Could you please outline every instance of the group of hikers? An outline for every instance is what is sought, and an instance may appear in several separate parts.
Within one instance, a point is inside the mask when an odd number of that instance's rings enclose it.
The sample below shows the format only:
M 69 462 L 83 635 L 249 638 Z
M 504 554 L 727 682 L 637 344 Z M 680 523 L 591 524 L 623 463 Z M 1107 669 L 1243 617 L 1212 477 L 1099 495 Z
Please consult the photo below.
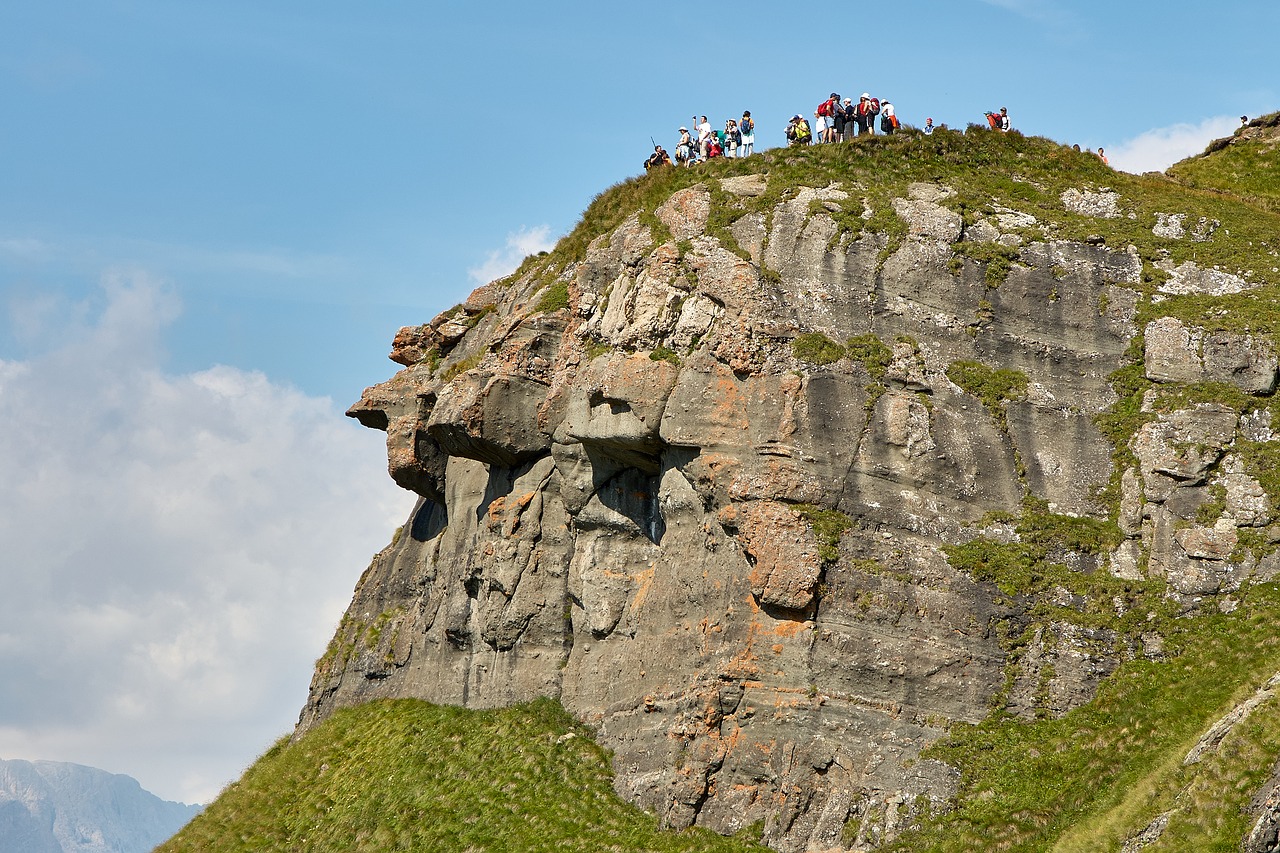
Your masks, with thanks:
M 746 157 L 754 153 L 755 123 L 749 111 L 744 111 L 740 120 L 728 119 L 723 130 L 713 130 L 705 114 L 700 120 L 695 116 L 693 121 L 694 131 L 684 126 L 679 127 L 680 138 L 676 148 L 675 164 L 687 166 L 718 157 Z M 655 144 L 654 154 L 644 163 L 646 171 L 658 165 L 672 165 L 672 159 L 662 146 Z
M 864 92 L 856 103 L 833 92 L 814 110 L 814 124 L 798 113 L 791 118 L 784 133 L 789 145 L 802 145 L 848 141 L 862 135 L 875 135 L 877 122 L 881 133 L 891 135 L 901 127 L 893 104 Z M 693 117 L 693 130 L 681 125 L 674 160 L 662 146 L 655 143 L 653 154 L 643 163 L 646 171 L 661 165 L 689 166 L 719 157 L 747 157 L 754 153 L 756 125 L 749 111 L 744 111 L 741 118 L 727 120 L 723 130 L 714 130 L 706 115 Z M 1003 132 L 1011 130 L 1007 108 L 1001 107 L 999 111 L 985 113 L 991 129 Z M 931 116 L 920 130 L 927 135 L 935 130 Z
M 842 100 L 839 94 L 832 92 L 829 97 L 820 103 L 814 113 L 814 122 L 812 127 L 807 118 L 799 114 L 791 117 L 785 135 L 790 145 L 805 145 L 813 143 L 831 143 L 851 140 L 857 136 L 875 135 L 878 115 L 881 133 L 891 135 L 899 129 L 900 123 L 893 105 L 888 99 L 882 100 L 864 92 L 855 105 L 850 97 Z M 925 133 L 932 133 L 933 127 L 931 118 L 926 122 Z

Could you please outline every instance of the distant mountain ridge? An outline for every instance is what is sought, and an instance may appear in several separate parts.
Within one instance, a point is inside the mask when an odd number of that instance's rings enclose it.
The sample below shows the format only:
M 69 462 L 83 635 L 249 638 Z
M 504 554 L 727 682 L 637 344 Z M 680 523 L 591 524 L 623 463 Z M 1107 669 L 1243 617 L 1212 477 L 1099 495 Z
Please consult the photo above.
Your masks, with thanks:
M 0 850 L 27 853 L 145 853 L 169 838 L 201 810 L 201 806 L 165 801 L 143 789 L 134 778 L 76 764 L 48 761 L 0 760 Z

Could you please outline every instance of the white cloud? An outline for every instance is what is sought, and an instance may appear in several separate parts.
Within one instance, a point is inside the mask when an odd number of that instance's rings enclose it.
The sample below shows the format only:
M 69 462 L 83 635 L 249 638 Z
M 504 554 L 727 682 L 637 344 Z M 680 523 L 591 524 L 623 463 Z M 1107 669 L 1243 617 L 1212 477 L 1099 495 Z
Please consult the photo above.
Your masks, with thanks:
M 554 247 L 556 241 L 550 237 L 550 226 L 542 225 L 532 228 L 523 228 L 508 235 L 504 249 L 491 251 L 481 265 L 469 269 L 468 274 L 477 285 L 482 285 L 507 275 L 516 270 L 526 256 L 542 251 L 548 251 Z
M 412 498 L 387 479 L 381 437 L 344 418 L 331 400 L 311 397 L 259 374 L 221 366 L 175 376 L 159 369 L 159 332 L 178 315 L 179 302 L 164 286 L 136 272 L 111 276 L 95 304 L 63 304 L 59 313 L 45 305 L 28 319 L 43 324 L 44 352 L 22 361 L 0 362 L 0 548 L 0 748 L 1 757 L 74 761 L 132 775 L 162 797 L 206 801 L 296 721 L 315 658 L 323 651 L 364 565 L 408 513 Z
M 1203 151 L 1212 140 L 1231 135 L 1239 123 L 1239 116 L 1218 116 L 1206 119 L 1197 124 L 1182 123 L 1147 131 L 1106 152 L 1110 163 L 1116 169 L 1134 173 L 1150 171 L 1163 171 L 1176 162 Z

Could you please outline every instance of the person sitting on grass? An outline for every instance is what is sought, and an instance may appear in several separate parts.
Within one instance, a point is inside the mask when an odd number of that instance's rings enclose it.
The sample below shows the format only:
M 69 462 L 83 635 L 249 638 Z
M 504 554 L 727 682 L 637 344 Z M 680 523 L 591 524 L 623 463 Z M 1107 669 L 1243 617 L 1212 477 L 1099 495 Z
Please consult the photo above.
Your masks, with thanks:
M 786 130 L 786 137 L 791 145 L 796 146 L 810 144 L 812 136 L 810 128 L 807 122 L 802 116 L 797 114 L 793 116 Z
M 644 162 L 645 171 L 648 171 L 662 165 L 672 165 L 671 159 L 667 152 L 659 145 L 655 145 L 654 153 Z

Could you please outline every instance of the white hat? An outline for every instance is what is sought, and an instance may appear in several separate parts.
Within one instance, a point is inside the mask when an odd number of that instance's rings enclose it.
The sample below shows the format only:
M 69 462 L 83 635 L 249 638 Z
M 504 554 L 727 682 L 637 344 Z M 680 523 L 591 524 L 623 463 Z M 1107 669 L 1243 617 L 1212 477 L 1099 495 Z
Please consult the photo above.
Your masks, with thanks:
M 871 99 L 871 97 L 868 93 L 864 92 L 861 96 L 862 99 Z

